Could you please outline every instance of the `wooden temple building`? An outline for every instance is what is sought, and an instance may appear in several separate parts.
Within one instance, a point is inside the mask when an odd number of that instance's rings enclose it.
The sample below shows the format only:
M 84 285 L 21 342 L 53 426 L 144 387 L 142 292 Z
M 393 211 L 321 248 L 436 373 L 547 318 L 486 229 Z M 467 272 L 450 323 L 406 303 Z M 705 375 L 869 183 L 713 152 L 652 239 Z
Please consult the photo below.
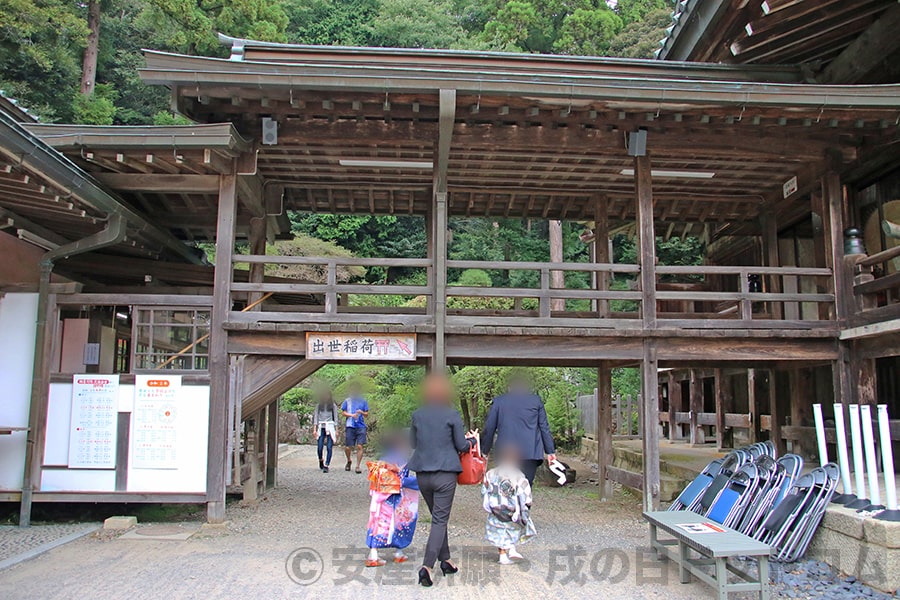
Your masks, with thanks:
M 842 2 L 867 7 L 859 28 L 841 30 L 843 54 L 829 34 L 795 43 L 799 53 L 759 51 L 718 65 L 691 60 L 723 61 L 723 44 L 748 44 L 739 34 L 749 21 L 756 30 L 805 6 L 836 3 L 803 1 L 766 14 L 757 3 L 689 0 L 658 61 L 443 51 L 292 46 L 226 38 L 231 57 L 212 58 L 147 51 L 142 80 L 171 89 L 173 108 L 197 124 L 171 127 L 101 127 L 39 124 L 7 102 L 0 113 L 0 245 L 9 259 L 0 264 L 0 375 L 6 392 L 0 411 L 0 499 L 22 501 L 22 521 L 27 524 L 32 502 L 207 502 L 210 522 L 223 520 L 227 487 L 241 485 L 250 496 L 276 479 L 278 397 L 340 353 L 326 352 L 326 342 L 386 344 L 399 339 L 410 356 L 384 355 L 383 360 L 411 360 L 438 370 L 448 364 L 582 365 L 598 369 L 601 478 L 611 451 L 610 370 L 618 366 L 640 367 L 643 403 L 643 431 L 644 471 L 639 482 L 647 508 L 659 505 L 659 435 L 727 445 L 734 435 L 801 446 L 808 440 L 812 403 L 886 402 L 898 416 L 898 243 L 891 235 L 900 184 L 900 84 L 878 80 L 876 63 L 859 82 L 842 76 L 876 60 L 860 40 L 897 12 L 896 2 Z M 289 212 L 417 216 L 428 237 L 427 255 L 414 258 L 349 258 L 265 255 L 266 241 L 290 236 Z M 449 219 L 455 217 L 579 220 L 592 230 L 592 263 L 457 261 L 447 255 Z M 95 380 L 78 374 L 119 375 L 113 421 L 88 423 L 113 435 L 84 441 L 73 427 L 78 387 Z M 471 268 L 532 272 L 539 284 L 525 288 L 448 286 L 448 272 Z M 690 235 L 704 239 L 708 256 L 701 266 L 658 266 L 655 239 Z M 423 285 L 340 281 L 337 270 L 349 266 L 417 269 L 427 274 Z M 637 236 L 638 264 L 613 263 L 608 240 L 618 232 Z M 507 309 L 448 309 L 448 298 L 489 296 L 513 299 Z M 590 288 L 553 287 L 553 271 L 590 273 Z M 278 265 L 316 267 L 323 276 L 314 282 L 279 275 Z M 390 307 L 365 302 L 366 295 L 421 297 L 423 302 Z M 106 451 L 72 458 L 82 442 Z M 626 289 L 609 285 L 614 277 L 632 282 Z M 825 27 L 806 12 L 808 28 Z M 214 259 L 199 249 L 214 242 Z

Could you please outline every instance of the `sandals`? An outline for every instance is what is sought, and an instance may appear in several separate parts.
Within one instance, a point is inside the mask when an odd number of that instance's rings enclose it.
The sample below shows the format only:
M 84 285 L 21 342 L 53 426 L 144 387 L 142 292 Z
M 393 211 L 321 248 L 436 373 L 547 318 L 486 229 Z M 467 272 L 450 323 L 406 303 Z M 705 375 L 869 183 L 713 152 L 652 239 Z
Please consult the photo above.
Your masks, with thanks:
M 366 559 L 365 564 L 366 567 L 381 567 L 386 564 L 386 560 L 378 558 L 380 559 Z

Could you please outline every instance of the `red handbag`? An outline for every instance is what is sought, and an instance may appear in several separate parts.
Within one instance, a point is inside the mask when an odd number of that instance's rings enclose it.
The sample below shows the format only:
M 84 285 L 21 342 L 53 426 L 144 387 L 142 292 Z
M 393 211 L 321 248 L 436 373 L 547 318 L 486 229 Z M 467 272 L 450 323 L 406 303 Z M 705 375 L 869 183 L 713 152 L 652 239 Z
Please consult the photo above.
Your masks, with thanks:
M 486 461 L 480 450 L 480 441 L 475 437 L 475 444 L 466 452 L 460 454 L 460 459 L 462 470 L 458 476 L 458 483 L 461 485 L 477 485 L 483 482 L 486 471 Z

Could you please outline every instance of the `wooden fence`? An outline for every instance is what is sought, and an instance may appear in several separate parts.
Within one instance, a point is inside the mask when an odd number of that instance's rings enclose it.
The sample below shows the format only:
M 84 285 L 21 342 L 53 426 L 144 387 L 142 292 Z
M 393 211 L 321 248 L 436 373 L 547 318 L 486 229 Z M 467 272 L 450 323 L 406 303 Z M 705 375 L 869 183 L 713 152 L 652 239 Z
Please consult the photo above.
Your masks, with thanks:
M 613 439 L 636 439 L 641 437 L 640 394 L 635 395 L 614 395 L 611 400 L 612 404 L 612 423 L 614 432 Z M 593 394 L 581 395 L 576 397 L 576 405 L 580 414 L 580 424 L 585 436 L 594 439 L 598 439 L 598 406 L 596 389 Z

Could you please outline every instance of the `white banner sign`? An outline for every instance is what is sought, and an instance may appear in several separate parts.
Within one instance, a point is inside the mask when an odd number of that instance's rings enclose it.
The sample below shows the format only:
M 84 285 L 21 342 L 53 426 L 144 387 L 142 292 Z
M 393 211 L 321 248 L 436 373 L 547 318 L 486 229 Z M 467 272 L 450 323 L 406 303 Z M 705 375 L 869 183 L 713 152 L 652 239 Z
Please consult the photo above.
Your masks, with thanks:
M 181 390 L 182 380 L 180 375 L 135 375 L 135 397 L 131 436 L 132 442 L 131 466 L 136 469 L 178 469 L 177 438 L 178 399 Z
M 119 375 L 80 374 L 73 376 L 72 399 L 68 459 L 68 468 L 115 469 L 116 457 L 117 423 L 117 411 L 119 388 Z
M 306 359 L 323 360 L 380 361 L 414 361 L 416 357 L 416 334 L 392 334 L 388 333 L 370 334 L 336 333 L 319 333 L 307 332 Z

